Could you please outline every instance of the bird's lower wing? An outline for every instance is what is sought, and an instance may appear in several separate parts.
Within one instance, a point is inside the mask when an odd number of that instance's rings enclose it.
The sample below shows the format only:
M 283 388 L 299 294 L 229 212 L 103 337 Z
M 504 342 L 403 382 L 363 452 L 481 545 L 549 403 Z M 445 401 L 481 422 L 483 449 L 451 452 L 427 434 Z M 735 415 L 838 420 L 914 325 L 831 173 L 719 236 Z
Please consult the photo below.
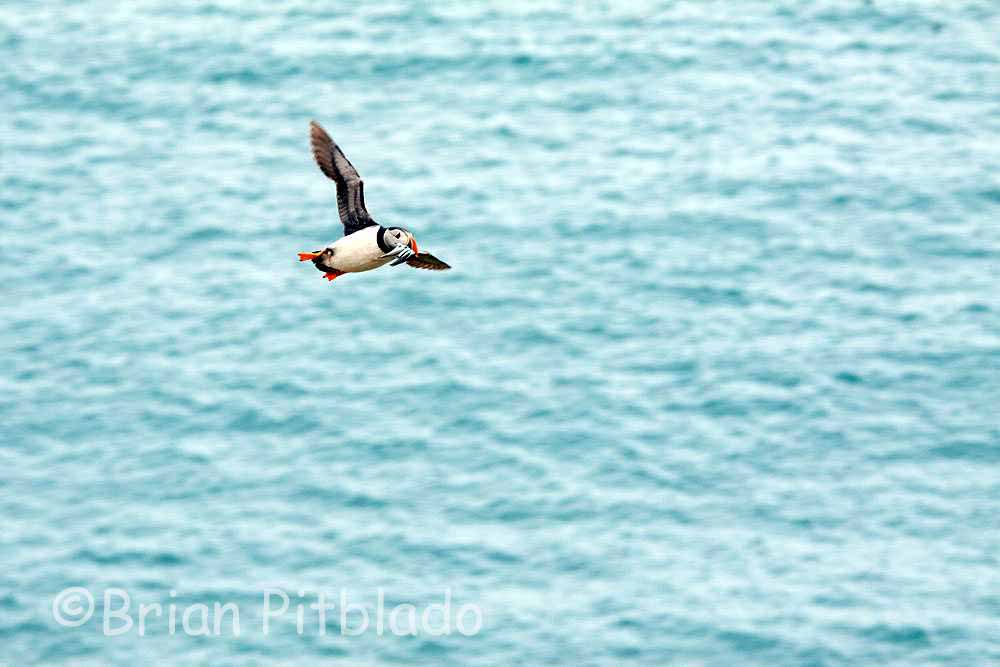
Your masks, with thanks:
M 430 270 L 447 270 L 451 268 L 448 264 L 440 260 L 429 253 L 422 252 L 417 254 L 405 262 L 411 267 Z

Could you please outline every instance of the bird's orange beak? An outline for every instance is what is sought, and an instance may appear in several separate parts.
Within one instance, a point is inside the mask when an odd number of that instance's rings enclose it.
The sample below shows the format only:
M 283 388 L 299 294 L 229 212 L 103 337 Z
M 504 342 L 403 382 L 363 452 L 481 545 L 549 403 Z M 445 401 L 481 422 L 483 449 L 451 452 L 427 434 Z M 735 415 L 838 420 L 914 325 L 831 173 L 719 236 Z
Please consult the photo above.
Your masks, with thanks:
M 412 249 L 414 253 L 419 253 L 419 250 L 416 241 L 411 236 L 411 239 L 409 245 L 411 249 Z
M 321 255 L 319 253 L 303 252 L 298 254 L 299 261 L 307 261 L 315 259 Z

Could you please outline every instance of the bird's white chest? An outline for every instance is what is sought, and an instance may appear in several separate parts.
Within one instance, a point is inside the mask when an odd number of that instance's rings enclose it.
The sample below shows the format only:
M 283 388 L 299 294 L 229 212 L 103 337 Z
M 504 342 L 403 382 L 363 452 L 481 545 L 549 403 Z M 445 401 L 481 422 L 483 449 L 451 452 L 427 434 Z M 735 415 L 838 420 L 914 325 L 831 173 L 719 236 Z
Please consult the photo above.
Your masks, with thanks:
M 391 261 L 392 257 L 386 258 L 377 241 L 378 226 L 370 226 L 340 239 L 328 247 L 333 249 L 333 256 L 325 263 L 337 270 L 345 273 L 367 271 L 381 266 Z

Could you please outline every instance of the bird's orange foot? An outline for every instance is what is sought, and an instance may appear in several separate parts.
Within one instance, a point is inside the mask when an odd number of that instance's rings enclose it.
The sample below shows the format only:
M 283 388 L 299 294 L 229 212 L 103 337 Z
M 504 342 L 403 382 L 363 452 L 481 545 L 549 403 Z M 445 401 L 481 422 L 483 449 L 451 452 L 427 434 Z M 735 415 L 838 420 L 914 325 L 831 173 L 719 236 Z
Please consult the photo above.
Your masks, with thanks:
M 332 281 L 344 273 L 337 271 L 333 271 L 331 272 L 325 273 L 324 277 L 329 281 Z

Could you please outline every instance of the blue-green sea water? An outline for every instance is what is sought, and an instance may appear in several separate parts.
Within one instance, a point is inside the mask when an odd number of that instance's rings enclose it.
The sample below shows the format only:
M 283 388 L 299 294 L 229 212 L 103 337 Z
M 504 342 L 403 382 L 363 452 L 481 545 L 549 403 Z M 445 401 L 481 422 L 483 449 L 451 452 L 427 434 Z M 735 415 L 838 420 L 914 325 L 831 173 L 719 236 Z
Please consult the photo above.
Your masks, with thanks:
M 0 12 L 0 665 L 89 667 L 137 665 L 738 666 L 985 665 L 1000 662 L 1000 6 L 988 1 L 328 3 L 142 2 L 9 2 Z M 329 282 L 295 256 L 339 237 L 333 186 L 312 164 L 306 129 L 311 118 L 324 124 L 365 178 L 368 208 L 379 222 L 411 228 L 421 246 L 455 266 L 445 274 L 390 267 Z M 476 632 L 358 633 L 363 608 L 374 615 L 380 590 L 387 606 L 472 605 L 483 614 Z M 294 609 L 322 592 L 358 604 L 345 626 L 333 611 L 321 631 L 309 607 L 299 633 Z M 197 633 L 197 616 L 216 602 L 237 605 L 242 632 Z M 263 634 L 263 590 L 287 591 L 291 606 Z M 87 613 L 87 598 L 59 599 L 64 588 L 83 586 L 96 601 L 86 622 L 70 628 L 54 612 Z M 162 605 L 139 635 L 139 603 Z

